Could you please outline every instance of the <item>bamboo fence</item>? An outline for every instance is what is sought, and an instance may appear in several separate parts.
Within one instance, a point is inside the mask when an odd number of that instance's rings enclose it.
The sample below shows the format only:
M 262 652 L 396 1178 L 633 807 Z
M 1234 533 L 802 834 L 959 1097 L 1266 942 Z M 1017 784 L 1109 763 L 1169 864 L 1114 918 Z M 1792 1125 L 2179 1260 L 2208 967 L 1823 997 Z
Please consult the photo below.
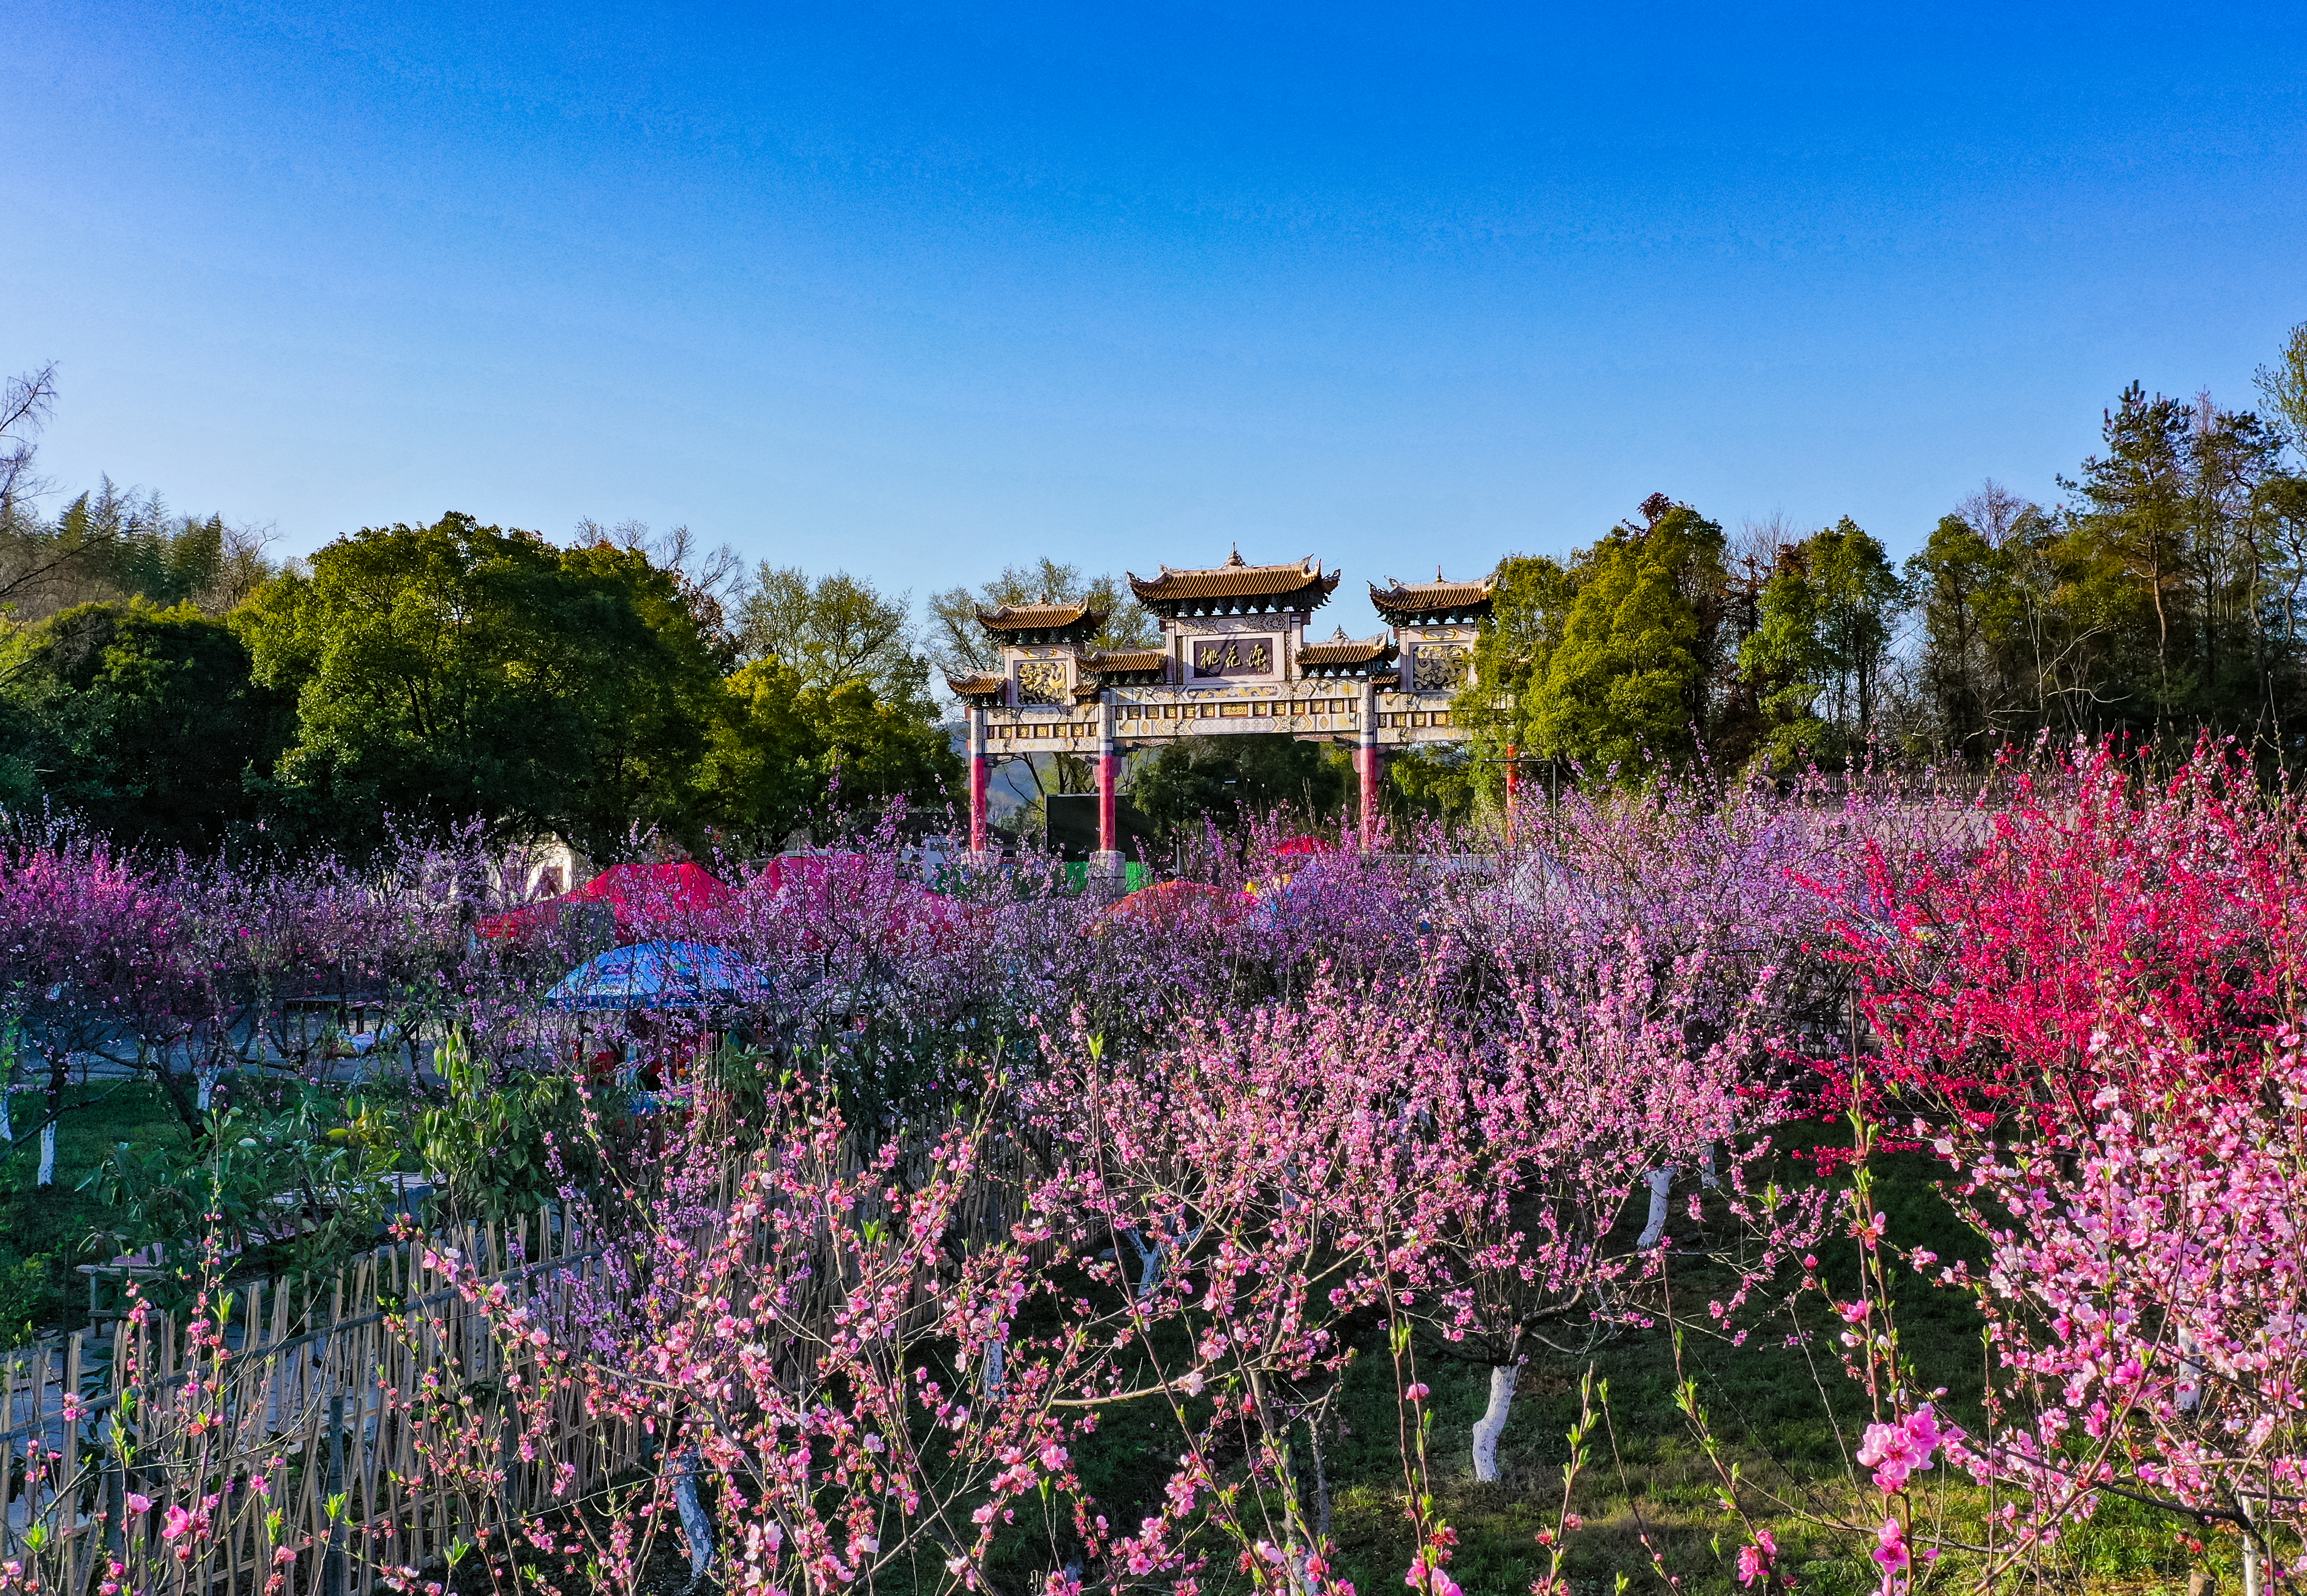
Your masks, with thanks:
M 526 1519 L 581 1506 L 614 1481 L 643 1479 L 653 1444 L 634 1424 L 583 1412 L 581 1395 L 563 1394 L 542 1427 L 505 1397 L 514 1379 L 538 1389 L 533 1349 L 493 1330 L 468 1294 L 499 1291 L 558 1348 L 582 1344 L 584 1316 L 613 1307 L 630 1290 L 633 1238 L 589 1237 L 556 1206 L 520 1222 L 431 1235 L 364 1254 L 332 1283 L 259 1283 L 237 1286 L 219 1343 L 200 1342 L 187 1317 L 150 1312 L 0 1361 L 0 1560 L 39 1564 L 43 1592 L 92 1596 L 117 1560 L 130 1596 L 362 1596 L 404 1569 L 438 1578 L 442 1559 L 485 1531 L 497 1545 Z M 941 1224 L 949 1243 L 966 1252 L 1007 1240 L 1032 1155 L 1012 1128 L 978 1126 L 975 1166 Z M 830 1233 L 820 1233 L 792 1307 L 805 1319 L 831 1315 L 849 1284 Z M 956 1123 L 948 1116 L 905 1137 L 890 1173 L 902 1190 L 932 1177 L 937 1133 Z M 758 1224 L 739 1242 L 751 1268 L 772 1269 L 769 1227 Z M 908 1317 L 933 1313 L 939 1283 L 927 1273 L 908 1290 Z M 870 1155 L 853 1140 L 828 1173 L 854 1174 Z M 426 1258 L 452 1246 L 461 1254 L 462 1285 Z M 725 1171 L 717 1210 L 726 1214 L 739 1175 Z M 688 1241 L 708 1248 L 718 1226 L 708 1221 Z M 1043 1262 L 1054 1245 L 1044 1239 L 1029 1250 Z M 174 1533 L 178 1511 L 196 1521 Z
M 239 1288 L 219 1346 L 196 1344 L 180 1317 L 153 1313 L 10 1358 L 0 1373 L 0 1551 L 56 1571 L 64 1596 L 92 1591 L 115 1559 L 127 1566 L 126 1589 L 179 1596 L 345 1596 L 371 1590 L 387 1572 L 433 1564 L 476 1532 L 578 1500 L 641 1462 L 643 1437 L 563 1406 L 540 1448 L 501 1399 L 519 1361 L 442 1268 L 426 1266 L 427 1248 L 456 1247 L 485 1283 L 507 1289 L 547 1323 L 605 1290 L 605 1253 L 547 1213 L 364 1255 L 330 1285 L 258 1283 Z M 443 1389 L 462 1420 L 449 1431 L 411 1412 L 408 1394 Z M 172 1535 L 173 1509 L 194 1518 Z

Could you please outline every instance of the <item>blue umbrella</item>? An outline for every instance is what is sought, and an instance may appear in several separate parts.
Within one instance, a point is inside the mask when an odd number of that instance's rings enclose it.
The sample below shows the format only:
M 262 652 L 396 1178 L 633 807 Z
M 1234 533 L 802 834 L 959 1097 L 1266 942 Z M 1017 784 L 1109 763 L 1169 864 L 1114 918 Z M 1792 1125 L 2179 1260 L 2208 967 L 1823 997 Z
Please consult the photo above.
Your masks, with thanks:
M 616 1010 L 703 1007 L 746 1000 L 767 992 L 768 974 L 743 964 L 726 949 L 695 942 L 656 940 L 615 948 L 591 960 L 569 974 L 546 994 L 545 1003 L 563 1010 Z

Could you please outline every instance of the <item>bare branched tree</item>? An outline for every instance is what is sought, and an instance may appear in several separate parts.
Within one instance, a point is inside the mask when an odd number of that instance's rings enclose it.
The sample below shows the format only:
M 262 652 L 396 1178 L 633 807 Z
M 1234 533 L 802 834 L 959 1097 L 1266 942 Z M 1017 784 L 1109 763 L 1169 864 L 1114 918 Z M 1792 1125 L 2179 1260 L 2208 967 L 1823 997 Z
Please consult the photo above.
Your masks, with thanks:
M 726 659 L 733 659 L 740 648 L 739 617 L 750 589 L 742 559 L 725 543 L 708 550 L 685 523 L 657 534 L 645 522 L 630 519 L 610 527 L 587 517 L 575 528 L 580 543 L 608 544 L 638 553 L 673 578 L 692 616 L 710 645 Z
M 31 468 L 37 448 L 34 440 L 51 413 L 56 392 L 56 366 L 53 361 L 33 372 L 11 379 L 0 392 L 0 526 L 13 524 L 20 501 L 32 499 L 47 490 L 47 485 L 34 476 Z
M 813 579 L 799 568 L 776 568 L 761 563 L 746 602 L 742 633 L 747 657 L 774 659 L 794 671 L 805 686 L 828 690 L 853 681 L 869 682 L 884 699 L 908 699 L 926 691 L 927 667 L 913 647 L 909 595 L 883 596 L 871 581 L 838 571 Z
M 2023 522 L 2043 513 L 2040 506 L 1988 477 L 1980 488 L 1957 503 L 1955 513 L 1993 548 L 2003 548 Z

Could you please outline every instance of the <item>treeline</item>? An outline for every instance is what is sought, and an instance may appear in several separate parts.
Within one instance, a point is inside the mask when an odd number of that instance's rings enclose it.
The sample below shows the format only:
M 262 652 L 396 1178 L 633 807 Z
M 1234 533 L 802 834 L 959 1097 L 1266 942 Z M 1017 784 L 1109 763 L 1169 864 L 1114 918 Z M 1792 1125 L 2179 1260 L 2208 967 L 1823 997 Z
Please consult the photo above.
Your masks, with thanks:
M 1475 680 L 1456 706 L 1477 742 L 1451 774 L 1409 762 L 1399 779 L 1445 803 L 1496 783 L 1507 752 L 1559 768 L 1635 771 L 1704 753 L 1721 766 L 1838 764 L 1872 752 L 1977 760 L 2042 733 L 2193 736 L 2199 727 L 2234 732 L 2287 759 L 2307 747 L 2307 476 L 2294 446 L 2307 431 L 2307 324 L 2294 330 L 2279 363 L 2258 373 L 2265 410 L 2226 409 L 2206 394 L 2182 401 L 2129 387 L 2103 417 L 2103 449 L 2058 482 L 2061 502 L 2046 506 L 1990 484 L 1947 513 L 1902 568 L 1876 536 L 1848 519 L 1806 534 L 1751 524 L 1735 536 L 1694 508 L 1655 493 L 1631 519 L 1566 560 L 1515 556 L 1500 562 L 1494 623 L 1477 650 Z
M 288 852 L 371 853 L 392 836 L 483 820 L 497 837 L 564 839 L 597 859 L 618 857 L 652 837 L 692 849 L 774 850 L 802 832 L 876 816 L 896 797 L 941 809 L 960 769 L 927 688 L 927 663 L 906 646 L 905 608 L 862 582 L 768 569 L 748 578 L 725 551 L 700 559 L 684 534 L 651 541 L 645 528 L 585 526 L 570 546 L 452 513 L 432 525 L 362 529 L 249 588 L 126 589 L 0 625 L 0 809 L 75 812 L 125 842 L 205 851 L 234 840 Z M 53 525 L 14 528 L 18 547 L 62 545 L 76 507 Z
M 53 372 L 38 372 L 0 390 L 0 810 L 76 811 L 122 840 L 205 851 L 237 836 L 280 849 L 367 853 L 399 828 L 483 821 L 502 837 L 560 837 L 602 859 L 650 837 L 753 854 L 880 814 L 896 799 L 942 819 L 962 776 L 931 674 L 991 664 L 975 612 L 1009 602 L 1084 598 L 1109 614 L 1097 647 L 1144 645 L 1158 630 L 1116 581 L 1047 560 L 929 597 L 926 638 L 915 638 L 906 600 L 842 574 L 815 579 L 634 525 L 582 524 L 570 545 L 452 513 L 432 525 L 362 529 L 296 564 L 268 560 L 263 530 L 190 515 L 106 483 L 46 515 L 30 441 L 54 398 Z M 2307 733 L 2307 324 L 2260 376 L 2260 411 L 2126 390 L 2104 417 L 2104 443 L 2045 505 L 1990 485 L 1951 511 L 1903 566 L 1850 519 L 1809 533 L 1750 524 L 1737 534 L 1663 493 L 1570 558 L 1509 556 L 1457 715 L 1471 744 L 1392 760 L 1390 805 L 1400 814 L 1462 810 L 1497 785 L 1510 749 L 1526 769 L 1639 772 L 1701 754 L 1727 768 L 1837 764 L 1875 753 L 1977 760 L 2041 734 L 2239 732 L 2287 759 Z M 1162 832 L 1288 804 L 1313 819 L 1338 811 L 1349 784 L 1334 750 L 1235 740 L 1172 746 L 1136 762 L 1135 797 Z M 1035 794 L 1090 791 L 1086 761 L 1047 756 L 1030 762 Z

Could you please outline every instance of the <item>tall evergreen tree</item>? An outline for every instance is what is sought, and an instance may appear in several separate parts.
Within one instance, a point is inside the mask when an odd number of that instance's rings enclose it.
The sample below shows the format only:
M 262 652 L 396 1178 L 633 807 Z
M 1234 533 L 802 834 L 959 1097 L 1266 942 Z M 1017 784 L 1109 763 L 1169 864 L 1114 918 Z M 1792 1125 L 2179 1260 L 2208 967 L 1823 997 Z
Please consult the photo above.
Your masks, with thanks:
M 1654 494 L 1642 507 L 1646 525 L 1623 524 L 1608 534 L 1581 562 L 1579 586 L 1529 711 L 1536 752 L 1596 769 L 1613 766 L 1630 770 L 1688 756 L 1707 735 L 1717 691 L 1727 574 L 1722 528 L 1693 510 Z

